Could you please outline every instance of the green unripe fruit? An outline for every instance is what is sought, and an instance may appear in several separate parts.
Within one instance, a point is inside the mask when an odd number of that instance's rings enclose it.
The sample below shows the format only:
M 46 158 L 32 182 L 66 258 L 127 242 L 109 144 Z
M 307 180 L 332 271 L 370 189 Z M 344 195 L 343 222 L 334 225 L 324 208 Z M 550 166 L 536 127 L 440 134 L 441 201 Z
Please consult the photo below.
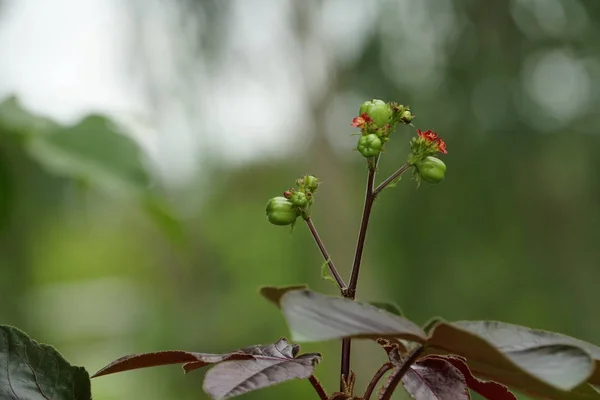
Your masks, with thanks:
M 360 107 L 359 111 L 359 115 L 361 115 L 365 113 L 368 113 L 369 106 L 372 104 L 372 101 L 365 101 Z
M 284 197 L 276 197 L 269 200 L 266 207 L 266 214 L 269 222 L 275 225 L 283 226 L 292 224 L 298 217 L 298 213 L 293 203 L 289 200 Z
M 439 183 L 445 178 L 446 166 L 443 161 L 435 157 L 427 156 L 423 161 L 419 162 L 416 166 L 422 179 L 430 183 Z
M 389 123 L 392 113 L 390 108 L 388 104 L 381 100 L 373 100 L 371 105 L 369 106 L 367 111 L 376 124 L 380 126 L 383 126 Z
M 358 140 L 357 150 L 366 158 L 376 157 L 380 152 L 382 147 L 382 142 L 380 138 L 375 134 L 370 134 L 362 137 Z
M 294 192 L 289 200 L 296 206 L 300 207 L 304 207 L 308 204 L 309 200 L 305 193 L 301 192 Z
M 381 100 L 371 100 L 363 103 L 360 108 L 359 115 L 366 113 L 370 116 L 373 121 L 377 126 L 382 127 L 390 123 L 392 115 L 392 111 L 389 105 Z

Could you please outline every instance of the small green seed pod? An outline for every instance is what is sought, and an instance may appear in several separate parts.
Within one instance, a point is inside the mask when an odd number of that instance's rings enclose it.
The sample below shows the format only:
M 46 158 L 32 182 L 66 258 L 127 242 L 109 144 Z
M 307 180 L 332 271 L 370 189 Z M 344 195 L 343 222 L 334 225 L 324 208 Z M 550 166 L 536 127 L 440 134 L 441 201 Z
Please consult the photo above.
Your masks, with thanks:
M 361 136 L 359 140 L 357 145 L 357 149 L 365 158 L 369 158 L 376 157 L 380 153 L 382 146 L 382 142 L 380 138 L 375 134 L 370 134 L 365 136 Z
M 291 197 L 290 200 L 294 205 L 300 207 L 304 207 L 308 204 L 309 200 L 306 194 L 302 192 L 294 192 Z
M 275 225 L 282 226 L 289 225 L 293 223 L 297 218 L 298 214 L 297 210 L 292 202 L 284 197 L 276 197 L 269 200 L 266 207 L 266 214 L 269 222 Z
M 425 181 L 431 183 L 438 183 L 445 179 L 446 166 L 445 163 L 436 157 L 428 156 L 422 161 L 416 164 L 417 169 L 421 178 Z

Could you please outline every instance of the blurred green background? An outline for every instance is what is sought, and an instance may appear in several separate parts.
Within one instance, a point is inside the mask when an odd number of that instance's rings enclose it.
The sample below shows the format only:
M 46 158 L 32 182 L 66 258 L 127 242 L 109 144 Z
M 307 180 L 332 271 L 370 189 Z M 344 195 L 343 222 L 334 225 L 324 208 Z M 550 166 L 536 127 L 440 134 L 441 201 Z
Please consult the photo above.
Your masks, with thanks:
M 597 284 L 600 279 L 600 112 L 600 2 L 589 0 L 390 0 L 246 1 L 190 0 L 110 2 L 95 0 L 2 0 L 0 8 L 0 323 L 17 325 L 38 340 L 55 345 L 72 362 L 94 372 L 117 357 L 130 353 L 169 349 L 221 352 L 257 343 L 272 343 L 289 332 L 277 310 L 257 295 L 259 286 L 307 283 L 314 289 L 334 294 L 335 288 L 320 278 L 321 258 L 305 226 L 299 224 L 294 231 L 269 225 L 263 213 L 267 199 L 279 195 L 305 172 L 322 179 L 313 218 L 339 269 L 348 277 L 360 218 L 366 170 L 363 159 L 353 150 L 357 139 L 349 123 L 363 100 L 379 98 L 411 105 L 419 128 L 436 130 L 448 144 L 446 181 L 417 188 L 409 178 L 384 193 L 374 209 L 357 297 L 361 300 L 397 302 L 408 316 L 420 324 L 437 315 L 450 319 L 494 319 L 563 332 L 600 345 Z M 185 377 L 176 365 L 103 377 L 93 381 L 94 399 L 204 399 L 199 371 Z M 385 355 L 371 343 L 355 342 L 352 354 L 360 392 Z M 330 391 L 338 387 L 339 343 L 303 345 L 303 351 L 322 351 L 325 357 L 317 372 Z M 413 129 L 399 126 L 381 163 L 381 180 L 404 161 Z M 308 382 L 295 381 L 244 396 L 249 399 L 304 399 L 313 396 Z

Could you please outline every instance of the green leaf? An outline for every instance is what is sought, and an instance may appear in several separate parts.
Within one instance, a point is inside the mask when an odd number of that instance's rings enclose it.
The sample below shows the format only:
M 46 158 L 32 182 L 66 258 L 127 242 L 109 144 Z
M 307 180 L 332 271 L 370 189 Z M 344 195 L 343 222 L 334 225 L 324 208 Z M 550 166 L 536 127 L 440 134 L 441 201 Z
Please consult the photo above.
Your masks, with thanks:
M 397 187 L 399 183 L 402 179 L 402 175 L 401 175 L 395 179 L 389 184 L 388 184 L 386 188 L 392 188 Z
M 368 304 L 396 315 L 398 316 L 402 316 L 403 314 L 400 308 L 396 303 L 384 302 L 369 302 Z
M 47 400 L 91 400 L 91 392 L 89 375 L 84 368 L 71 366 L 53 347 L 38 343 L 16 328 L 7 326 L 0 326 L 0 399 Z
M 427 354 L 454 354 L 466 358 L 469 367 L 474 373 L 533 395 L 555 399 L 598 399 L 598 395 L 585 383 L 591 376 L 595 367 L 594 361 L 588 352 L 575 344 L 580 341 L 562 335 L 499 322 L 483 321 L 462 321 L 453 323 L 442 322 L 435 326 L 427 343 Z
M 321 266 L 321 276 L 323 280 L 326 280 L 332 282 L 337 288 L 337 283 L 330 273 L 328 266 L 328 264 L 330 260 L 328 258 Z
M 88 116 L 74 126 L 64 127 L 47 118 L 39 117 L 25 110 L 14 95 L 0 103 L 0 123 L 11 132 L 22 135 L 22 142 L 29 155 L 51 173 L 73 179 L 77 186 L 83 190 L 94 187 L 116 194 L 134 195 L 150 218 L 175 244 L 183 244 L 186 239 L 182 225 L 162 198 L 152 186 L 152 180 L 144 162 L 144 153 L 136 142 L 126 135 L 106 117 L 98 115 Z
M 114 193 L 138 194 L 147 191 L 151 183 L 149 175 L 143 162 L 143 153 L 137 144 L 130 138 L 126 136 L 107 118 L 99 115 L 94 115 L 87 117 L 75 126 L 59 129 L 48 133 L 33 136 L 28 144 L 28 149 L 32 157 L 52 172 L 58 175 L 79 179 Z
M 287 290 L 279 296 L 278 301 L 295 341 L 302 342 L 320 341 L 350 337 L 375 339 L 386 337 L 392 337 L 421 342 L 425 341 L 426 335 L 420 327 L 407 319 L 370 305 L 343 298 L 326 296 L 307 290 Z
M 20 103 L 16 96 L 9 96 L 0 103 L 0 120 L 3 126 L 14 133 L 19 133 L 23 134 L 47 132 L 56 130 L 60 128 L 60 125 L 47 118 L 37 116 L 27 111 Z

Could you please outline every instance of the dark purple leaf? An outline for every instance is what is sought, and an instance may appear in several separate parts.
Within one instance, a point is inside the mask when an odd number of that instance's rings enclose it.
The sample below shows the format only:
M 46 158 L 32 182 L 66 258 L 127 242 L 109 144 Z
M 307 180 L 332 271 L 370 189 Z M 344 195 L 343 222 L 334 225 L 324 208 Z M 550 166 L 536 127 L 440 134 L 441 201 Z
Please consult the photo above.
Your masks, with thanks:
M 260 294 L 268 300 L 273 303 L 278 307 L 280 307 L 280 301 L 282 296 L 286 293 L 293 290 L 306 290 L 308 286 L 304 285 L 294 285 L 290 286 L 278 287 L 267 286 L 260 288 Z
M 509 391 L 507 387 L 496 382 L 490 381 L 486 381 L 476 378 L 471 372 L 464 358 L 455 356 L 428 356 L 428 358 L 438 359 L 442 359 L 450 363 L 461 372 L 465 379 L 467 386 L 472 390 L 489 400 L 517 400 L 516 396 Z
M 377 339 L 383 337 L 394 337 L 423 343 L 426 339 L 426 335 L 420 327 L 407 319 L 370 305 L 343 298 L 326 296 L 307 290 L 289 290 L 280 296 L 279 304 L 285 316 L 295 341 L 303 342 L 320 341 L 348 337 Z
M 477 375 L 503 384 L 533 395 L 548 398 L 565 400 L 586 399 L 600 399 L 600 395 L 584 382 L 592 375 L 595 365 L 588 352 L 569 342 L 560 340 L 564 336 L 548 332 L 532 330 L 528 328 L 496 322 L 478 321 L 450 323 L 442 322 L 435 326 L 427 343 L 427 354 L 452 354 L 464 357 L 470 369 Z
M 186 372 L 194 370 L 210 364 L 218 363 L 227 360 L 240 360 L 253 358 L 253 356 L 244 352 L 242 349 L 234 352 L 223 354 L 215 354 L 180 351 L 163 351 L 130 355 L 119 358 L 106 366 L 94 374 L 92 378 L 115 373 L 144 368 L 175 364 L 184 364 L 183 367 Z
M 84 368 L 70 365 L 57 350 L 48 345 L 38 343 L 16 328 L 8 326 L 0 326 L 0 399 L 15 400 L 91 400 L 91 388 L 89 376 Z
M 411 366 L 402 379 L 405 390 L 416 400 L 470 400 L 470 394 L 463 374 L 449 362 L 441 358 L 424 358 Z
M 125 356 L 111 363 L 96 373 L 93 377 L 142 368 L 173 364 L 182 364 L 186 373 L 211 364 L 218 364 L 206 373 L 204 384 L 205 391 L 215 399 L 223 399 L 233 397 L 237 395 L 295 378 L 305 379 L 312 375 L 314 368 L 321 358 L 320 354 L 314 353 L 298 355 L 299 349 L 298 345 L 288 343 L 287 339 L 283 338 L 273 344 L 249 346 L 226 354 L 216 354 L 180 351 L 166 351 Z
M 304 379 L 308 378 L 313 374 L 314 368 L 321 358 L 319 354 L 314 353 L 297 356 L 298 346 L 289 344 L 284 338 L 272 345 L 254 347 L 252 353 L 253 359 L 229 361 L 218 364 L 207 372 L 203 386 L 204 390 L 215 400 L 226 399 L 255 390 L 283 382 L 295 378 Z

